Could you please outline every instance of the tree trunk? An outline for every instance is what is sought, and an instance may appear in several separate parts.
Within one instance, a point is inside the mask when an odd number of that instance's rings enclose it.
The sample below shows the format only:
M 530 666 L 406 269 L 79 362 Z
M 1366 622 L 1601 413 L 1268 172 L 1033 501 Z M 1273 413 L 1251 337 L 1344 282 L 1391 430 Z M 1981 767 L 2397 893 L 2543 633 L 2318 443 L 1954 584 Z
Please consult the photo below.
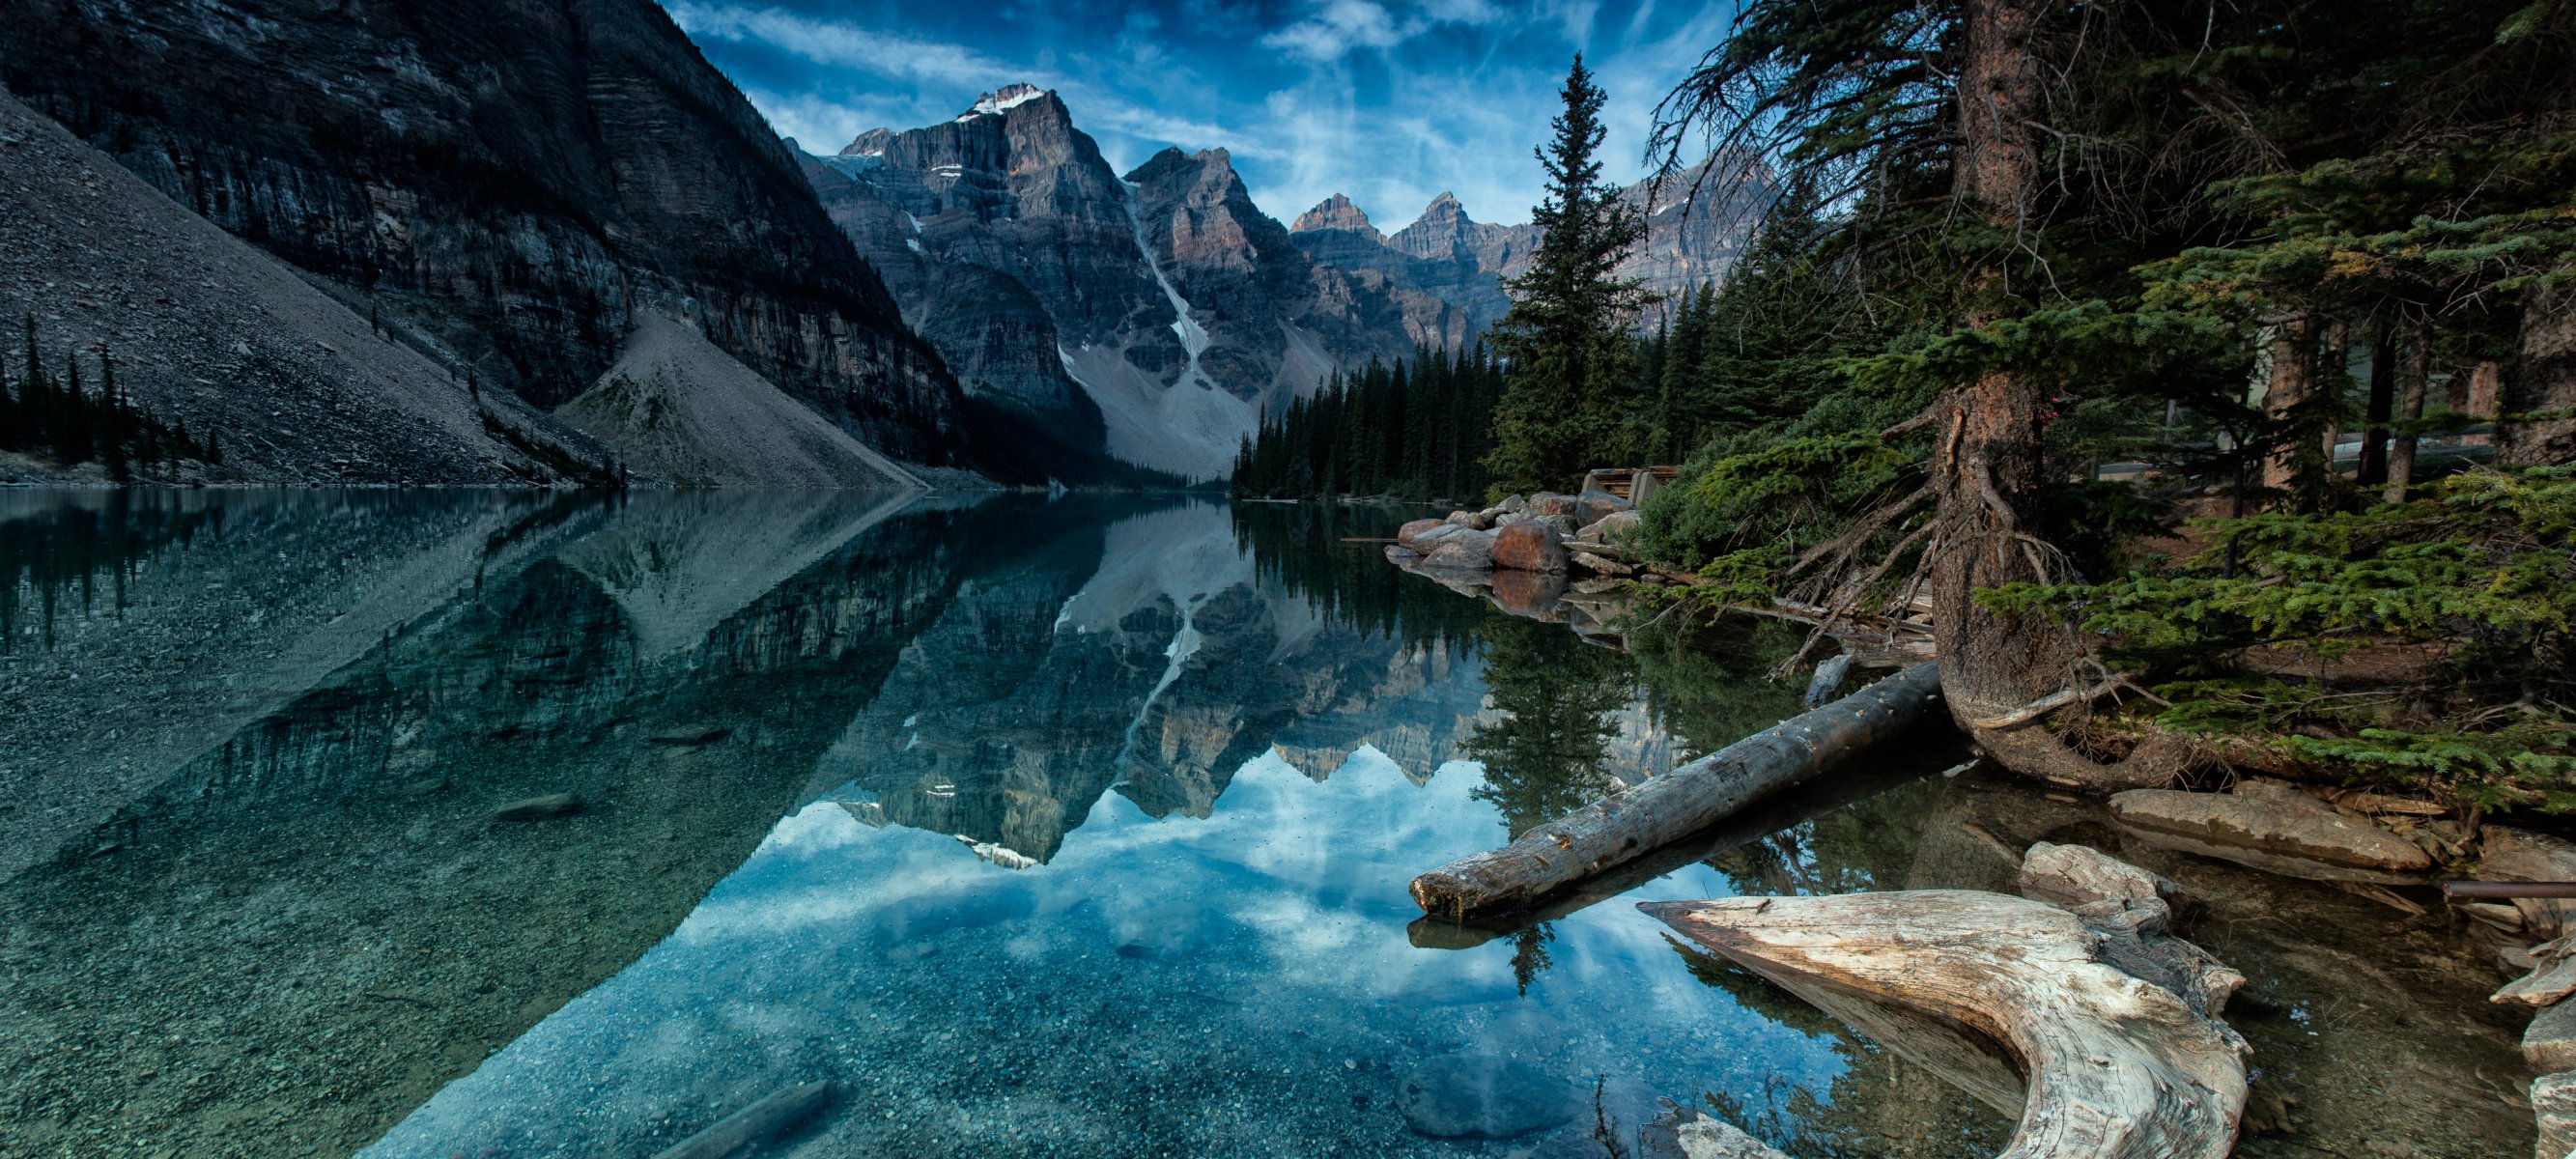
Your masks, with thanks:
M 2355 482 L 2364 487 L 2384 485 L 2389 479 L 2389 425 L 2397 394 L 2397 339 L 2394 325 L 2384 320 L 2375 329 L 2370 350 L 2370 366 L 2362 442 L 2357 460 Z
M 2417 321 L 2402 362 L 2399 366 L 2395 418 L 2401 423 L 2411 423 L 2422 418 L 2429 385 L 2431 330 L 2429 321 Z M 2394 437 L 2389 453 L 2385 500 L 2390 503 L 2404 503 L 2411 485 L 2419 435 L 2411 429 L 2404 429 Z
M 2316 357 L 2312 340 L 2314 322 L 2304 317 L 2272 327 L 2267 380 L 2263 401 L 2266 417 L 2287 432 L 2264 463 L 2262 482 L 2265 489 L 2294 496 L 2322 491 L 2323 469 L 2316 459 L 2317 441 L 2309 436 L 2308 418 L 2314 409 Z
M 2053 615 L 2008 616 L 1979 606 L 1975 593 L 2002 585 L 2059 579 L 2052 548 L 2037 536 L 2047 383 L 2000 370 L 1951 389 L 1933 410 L 1938 427 L 1931 468 L 1942 547 L 1930 566 L 1929 584 L 1944 696 L 1957 723 L 2008 769 L 2065 783 L 2105 789 L 2164 783 L 2174 770 L 2160 741 L 2150 761 L 2102 767 L 2070 749 L 2045 729 L 2018 726 L 1982 732 L 1976 726 L 2074 686 L 2086 651 L 2069 626 Z M 2043 117 L 2041 62 L 2034 49 L 2045 7 L 2037 0 L 1969 0 L 1963 13 L 1963 52 L 1958 84 L 1958 195 L 1994 227 L 2009 234 L 2025 228 L 2040 188 L 2036 123 Z M 1961 324 L 1971 328 L 1995 321 L 2012 308 L 2004 255 L 1998 252 L 1977 279 Z
M 2519 351 L 2505 383 L 2502 409 L 2507 416 L 2537 415 L 2529 419 L 2509 418 L 2499 421 L 2496 462 L 2501 466 L 2549 466 L 2576 462 L 2576 286 L 2534 285 L 2525 295 Z

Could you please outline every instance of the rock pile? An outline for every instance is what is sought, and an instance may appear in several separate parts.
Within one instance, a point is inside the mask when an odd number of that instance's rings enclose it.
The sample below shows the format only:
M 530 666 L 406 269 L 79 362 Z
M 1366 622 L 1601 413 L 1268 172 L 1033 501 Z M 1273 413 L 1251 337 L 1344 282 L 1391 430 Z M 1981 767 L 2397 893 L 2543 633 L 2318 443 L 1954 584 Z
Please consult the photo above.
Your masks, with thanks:
M 2473 918 L 2504 932 L 2549 939 L 2527 948 L 2508 948 L 2499 953 L 2500 965 L 2524 971 L 2490 998 L 2497 1004 L 2535 1009 L 2536 1014 L 2521 1043 L 2526 1062 L 2534 1076 L 2528 1094 L 2539 1127 L 2536 1154 L 2546 1159 L 2576 1152 L 2576 1002 L 2564 1001 L 2576 988 L 2576 928 L 2568 901 L 2548 899 L 2515 899 L 2513 906 L 2460 906 Z M 2492 824 L 2482 829 L 2478 878 L 2490 881 L 2576 881 L 2576 844 L 2547 835 Z
M 1446 518 L 1417 520 L 1403 525 L 1386 556 L 1400 565 L 1423 570 L 1476 572 L 1504 570 L 1547 574 L 1621 578 L 1636 575 L 1643 567 L 1628 543 L 1637 525 L 1638 516 L 1628 501 L 1603 491 L 1588 491 L 1576 496 L 1550 493 L 1511 497 L 1488 509 L 1452 511 Z

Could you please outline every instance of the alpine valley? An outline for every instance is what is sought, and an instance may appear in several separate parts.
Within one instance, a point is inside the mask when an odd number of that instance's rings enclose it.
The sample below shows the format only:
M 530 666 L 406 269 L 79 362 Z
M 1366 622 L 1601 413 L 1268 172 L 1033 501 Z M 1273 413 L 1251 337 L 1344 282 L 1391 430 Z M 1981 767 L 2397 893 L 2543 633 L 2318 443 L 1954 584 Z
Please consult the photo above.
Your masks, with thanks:
M 1476 222 L 1446 193 L 1391 236 L 1339 194 L 1284 225 L 1255 205 L 1224 148 L 1163 150 L 1121 175 L 1053 91 L 1005 84 L 941 125 L 869 131 L 828 156 L 783 141 L 657 4 L 248 0 L 0 2 L 0 318 L 28 322 L 28 351 L 51 373 L 112 374 L 119 398 L 160 422 L 222 437 L 220 463 L 173 470 L 177 481 L 291 483 L 580 482 L 609 477 L 669 485 L 861 487 L 1147 486 L 1217 478 L 1261 414 L 1373 360 L 1468 346 L 1509 306 L 1502 283 L 1529 259 L 1537 229 Z M 1626 194 L 1650 212 L 1649 234 L 1623 271 L 1666 293 L 1722 278 L 1772 195 L 1768 174 L 1710 165 Z M 0 451 L 0 481 L 73 481 L 99 474 Z

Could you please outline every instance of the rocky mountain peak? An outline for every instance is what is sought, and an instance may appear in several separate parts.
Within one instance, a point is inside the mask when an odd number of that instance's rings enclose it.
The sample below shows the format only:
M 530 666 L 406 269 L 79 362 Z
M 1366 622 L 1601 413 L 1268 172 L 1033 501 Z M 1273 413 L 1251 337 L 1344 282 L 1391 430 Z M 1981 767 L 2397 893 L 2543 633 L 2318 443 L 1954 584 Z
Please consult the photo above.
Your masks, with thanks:
M 1012 83 L 993 91 L 982 94 L 966 114 L 961 115 L 960 120 L 978 116 L 999 116 L 1020 105 L 1044 98 L 1053 96 L 1053 92 L 1025 83 Z
M 1477 248 L 1469 234 L 1476 225 L 1453 193 L 1443 192 L 1432 201 L 1415 221 L 1391 237 L 1388 244 L 1398 250 L 1416 257 L 1436 261 L 1473 259 Z
M 1382 236 L 1363 211 L 1345 195 L 1336 193 L 1300 216 L 1291 227 L 1292 234 L 1321 230 L 1333 230 L 1363 235 L 1372 240 L 1381 240 Z

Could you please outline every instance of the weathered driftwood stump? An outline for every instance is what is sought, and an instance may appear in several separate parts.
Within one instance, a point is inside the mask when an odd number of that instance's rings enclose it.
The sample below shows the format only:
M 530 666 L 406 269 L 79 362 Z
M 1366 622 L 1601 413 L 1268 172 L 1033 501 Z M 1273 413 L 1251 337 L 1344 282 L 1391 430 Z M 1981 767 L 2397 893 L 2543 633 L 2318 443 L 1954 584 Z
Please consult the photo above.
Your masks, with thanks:
M 1965 1029 L 2001 1045 L 2017 1062 L 2026 1086 L 2017 1133 L 2002 1159 L 2223 1159 L 2232 1148 L 2247 1095 L 2243 1040 L 2195 1004 L 2104 960 L 2105 931 L 2073 912 L 2031 899 L 1975 891 L 1927 890 L 1817 897 L 1748 898 L 1643 904 L 1639 907 L 1706 947 L 1798 993 L 1832 995 L 1881 1003 Z
M 1802 714 L 1726 748 L 1533 829 L 1501 849 L 1471 855 L 1413 879 L 1410 892 L 1427 915 L 1454 920 L 1532 908 L 1561 889 L 1710 827 L 1756 800 L 1798 784 L 1911 725 L 1939 695 L 1938 666 L 1924 662 L 1822 708 Z

